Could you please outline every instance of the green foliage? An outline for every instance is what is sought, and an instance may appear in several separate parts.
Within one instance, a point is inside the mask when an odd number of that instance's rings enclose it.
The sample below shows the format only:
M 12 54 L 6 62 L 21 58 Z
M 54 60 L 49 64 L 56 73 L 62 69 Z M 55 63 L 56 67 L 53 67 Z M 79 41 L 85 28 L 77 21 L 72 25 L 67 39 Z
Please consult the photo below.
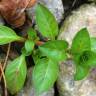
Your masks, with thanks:
M 78 33 L 77 33 L 72 42 L 71 52 L 74 54 L 80 54 L 80 53 L 91 49 L 90 38 L 88 31 L 86 28 L 81 29 Z
M 0 25 L 0 45 L 6 44 L 12 42 L 16 41 L 20 41 L 24 39 L 23 38 L 18 36 L 19 35 L 15 35 L 17 34 L 10 28 L 2 25 Z
M 25 60 L 25 56 L 21 55 L 21 56 L 12 61 L 11 63 L 7 65 L 5 72 L 6 81 L 7 83 L 7 87 L 11 94 L 15 94 L 16 93 L 23 87 L 25 80 L 27 72 L 27 69 Z
M 76 35 L 73 40 L 71 50 L 73 57 L 74 60 L 76 65 L 76 72 L 74 78 L 76 80 L 80 80 L 86 77 L 89 71 L 90 68 L 91 70 L 91 68 L 96 66 L 96 53 L 95 48 L 96 44 L 95 46 L 96 43 L 95 38 L 90 38 L 88 31 L 86 28 L 84 28 L 80 30 Z
M 95 53 L 91 51 L 86 51 L 81 54 L 83 55 L 80 55 L 79 62 L 78 61 L 79 65 L 86 67 L 95 67 L 96 65 L 96 53 Z
M 88 67 L 84 67 L 79 65 L 77 66 L 76 67 L 76 72 L 74 76 L 74 80 L 81 80 L 87 76 L 90 68 Z
M 96 37 L 94 37 L 90 39 L 91 41 L 91 51 L 95 52 L 96 54 Z
M 39 59 L 38 64 L 35 65 L 33 72 L 33 83 L 35 88 L 36 94 L 40 94 L 45 91 L 49 90 L 53 85 L 57 78 L 59 70 L 58 68 L 58 64 L 52 60 L 47 58 L 41 58 L 43 59 Z
M 48 91 L 54 84 L 58 76 L 59 70 L 58 63 L 67 59 L 67 54 L 72 56 L 75 63 L 76 71 L 74 76 L 74 80 L 81 80 L 87 76 L 89 72 L 89 71 L 92 67 L 96 67 L 96 38 L 94 37 L 90 38 L 88 31 L 86 28 L 81 29 L 76 35 L 73 40 L 72 43 L 71 50 L 69 49 L 68 44 L 66 41 L 62 40 L 55 40 L 55 38 L 58 34 L 58 25 L 56 21 L 54 16 L 52 14 L 44 5 L 40 4 L 39 3 L 36 7 L 36 22 L 39 30 L 37 31 L 40 31 L 42 36 L 48 40 L 50 39 L 50 41 L 43 42 L 43 44 L 39 45 L 37 45 L 37 41 L 41 40 L 41 38 L 37 36 L 37 32 L 32 28 L 29 28 L 28 31 L 28 38 L 26 38 L 26 39 L 17 35 L 16 34 L 13 30 L 5 26 L 0 25 L 0 45 L 1 45 L 16 41 L 23 41 L 24 43 L 24 45 L 21 51 L 21 56 L 12 61 L 10 64 L 8 64 L 5 70 L 5 75 L 8 89 L 11 94 L 14 94 L 21 90 L 24 84 L 26 78 L 27 70 L 25 58 L 27 56 L 32 55 L 35 65 L 33 71 L 32 78 L 32 82 L 35 88 L 35 89 L 37 96 L 43 92 Z M 66 53 L 70 51 L 71 51 L 72 54 Z
M 65 60 L 67 57 L 66 53 L 65 52 L 66 48 L 67 50 L 68 44 L 66 41 L 60 40 L 56 40 L 54 41 L 49 41 L 44 44 L 41 46 L 39 48 L 41 52 L 53 60 L 58 62 L 59 61 Z M 65 49 L 65 50 L 64 51 L 64 49 Z
M 38 64 L 39 59 L 41 58 L 45 58 L 46 56 L 46 55 L 42 53 L 39 49 L 36 49 L 32 55 L 33 59 L 35 63 L 35 65 Z
M 29 28 L 28 31 L 28 37 L 29 39 L 34 41 L 35 40 L 38 38 L 36 32 L 33 28 Z
M 56 38 L 54 37 L 58 35 L 58 25 L 56 21 L 54 16 L 53 15 L 44 5 L 40 4 L 38 4 L 36 8 L 36 22 L 38 26 L 38 28 L 42 35 L 52 40 L 53 40 Z
M 28 40 L 25 41 L 25 44 L 21 51 L 22 54 L 26 56 L 28 56 L 32 54 L 35 44 L 35 42 L 33 42 L 33 41 L 28 39 Z
M 27 39 L 20 37 L 11 29 L 5 26 L 1 26 L 0 29 L 0 44 L 6 44 L 11 42 L 21 40 L 19 41 L 24 41 L 25 44 L 24 45 L 21 51 L 22 55 L 14 60 L 9 64 L 7 66 L 5 70 L 5 75 L 8 89 L 11 94 L 14 94 L 21 90 L 24 84 L 26 77 L 27 69 L 26 65 L 25 56 L 28 56 L 32 54 L 33 60 L 34 58 L 35 66 L 33 72 L 33 79 L 32 79 L 37 95 L 42 94 L 42 92 L 47 91 L 53 86 L 57 78 L 59 71 L 58 62 L 67 58 L 66 53 L 66 49 L 67 51 L 68 46 L 67 42 L 62 40 L 55 40 L 55 38 L 58 34 L 58 25 L 56 21 L 54 16 L 53 15 L 44 5 L 40 4 L 38 4 L 36 8 L 36 21 L 38 28 L 41 33 L 41 35 L 48 39 L 52 40 L 54 41 L 49 41 L 44 43 L 44 44 L 40 46 L 35 43 L 41 38 L 38 38 L 37 33 L 33 28 L 29 28 L 27 32 L 28 36 L 28 38 Z M 35 48 L 35 46 L 38 46 L 38 48 Z
M 34 44 L 35 45 L 33 41 L 31 40 L 27 40 L 25 43 L 25 50 L 28 52 L 32 52 L 34 48 Z

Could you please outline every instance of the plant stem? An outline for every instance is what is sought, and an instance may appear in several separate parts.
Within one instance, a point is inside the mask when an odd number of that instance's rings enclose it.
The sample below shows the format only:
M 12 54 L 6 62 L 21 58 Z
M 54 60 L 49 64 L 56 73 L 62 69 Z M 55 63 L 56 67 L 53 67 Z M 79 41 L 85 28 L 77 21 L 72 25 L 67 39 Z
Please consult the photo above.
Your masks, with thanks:
M 1 62 L 0 63 L 0 67 L 3 78 L 4 82 L 4 87 L 5 87 L 4 91 L 4 95 L 7 96 L 7 88 L 6 79 L 4 73 Z M 1 80 L 0 79 L 0 81 L 1 81 Z
M 9 43 L 6 56 L 3 66 L 3 72 L 7 64 L 9 54 L 11 46 L 11 43 Z M 3 73 L 2 75 L 1 73 L 0 80 L 1 81 Z

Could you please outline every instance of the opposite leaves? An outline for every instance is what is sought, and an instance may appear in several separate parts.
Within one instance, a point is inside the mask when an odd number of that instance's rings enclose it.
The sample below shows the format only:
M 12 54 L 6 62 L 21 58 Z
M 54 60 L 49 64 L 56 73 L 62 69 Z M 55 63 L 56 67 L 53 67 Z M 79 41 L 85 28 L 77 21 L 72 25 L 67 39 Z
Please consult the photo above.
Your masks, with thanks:
M 66 59 L 67 57 L 66 52 L 65 52 L 68 46 L 68 43 L 66 41 L 62 40 L 56 40 L 52 41 L 49 41 L 44 44 L 43 45 L 39 47 L 40 51 L 51 59 L 58 62 Z
M 89 33 L 88 32 L 86 28 L 81 29 L 79 32 L 78 32 L 74 38 L 72 43 L 71 52 L 72 52 L 74 61 L 75 61 L 76 67 L 75 80 L 80 80 L 84 78 L 85 76 L 86 78 L 86 76 L 91 68 L 96 66 L 96 56 L 95 49 L 96 51 L 95 46 L 96 46 L 95 43 L 96 42 L 95 39 L 90 39 Z
M 5 72 L 5 75 L 6 79 L 7 87 L 10 93 L 13 94 L 18 93 L 16 92 L 20 91 L 24 84 L 27 72 L 26 61 L 25 60 L 25 56 L 21 55 L 21 56 L 12 61 L 11 63 L 7 65 Z
M 16 34 L 13 30 L 5 26 L 1 25 L 0 26 L 0 45 L 6 44 L 14 41 L 18 41 L 23 39 L 24 38 L 20 37 L 17 35 Z

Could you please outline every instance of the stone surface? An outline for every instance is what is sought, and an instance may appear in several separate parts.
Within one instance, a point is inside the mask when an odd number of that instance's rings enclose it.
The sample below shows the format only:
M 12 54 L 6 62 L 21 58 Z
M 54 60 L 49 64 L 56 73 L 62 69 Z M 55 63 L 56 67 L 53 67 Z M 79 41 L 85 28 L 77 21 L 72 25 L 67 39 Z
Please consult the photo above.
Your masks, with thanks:
M 49 10 L 53 13 L 59 23 L 61 20 L 62 19 L 63 19 L 64 10 L 63 7 L 62 0 L 38 0 L 38 2 L 43 3 L 47 8 L 48 6 Z M 34 17 L 34 9 L 36 8 L 29 8 L 26 10 L 28 15 L 31 19 Z
M 92 70 L 88 76 L 89 77 L 87 77 L 82 80 L 78 81 L 74 81 L 73 77 L 75 72 L 75 68 L 74 64 L 72 60 L 68 60 L 68 61 L 60 63 L 60 72 L 59 77 L 57 81 L 57 85 L 59 92 L 60 96 L 96 96 L 96 69 Z M 72 40 L 73 38 L 78 31 L 83 28 L 87 27 L 88 30 L 91 36 L 96 36 L 96 5 L 89 5 L 85 4 L 87 5 L 82 5 L 80 8 L 73 12 L 71 13 L 73 14 L 66 18 L 66 20 L 64 22 L 64 23 L 60 31 L 58 39 L 66 39 L 70 44 L 71 46 Z
M 30 68 L 28 72 L 27 81 L 25 85 L 24 89 L 23 89 L 15 96 L 36 96 L 34 90 L 34 89 L 31 82 L 32 76 L 32 68 Z M 49 90 L 49 91 L 42 94 L 39 96 L 54 96 L 54 89 L 53 88 Z
M 96 5 L 92 4 L 92 5 L 85 4 L 87 5 L 82 5 L 80 8 L 75 11 L 72 12 L 72 16 L 71 14 L 69 17 L 68 16 L 64 22 L 63 26 L 61 28 L 60 33 L 58 38 L 60 39 L 64 39 L 67 40 L 71 45 L 72 41 L 72 40 L 76 33 L 81 29 L 87 27 L 88 30 L 91 36 L 96 36 Z
M 73 76 L 74 76 L 75 68 L 75 67 L 72 60 L 69 60 L 60 64 L 60 72 L 59 77 L 57 81 L 57 85 L 59 92 L 60 96 L 96 96 L 96 69 L 93 69 L 88 76 L 88 77 L 85 78 L 85 79 L 78 81 L 74 81 Z

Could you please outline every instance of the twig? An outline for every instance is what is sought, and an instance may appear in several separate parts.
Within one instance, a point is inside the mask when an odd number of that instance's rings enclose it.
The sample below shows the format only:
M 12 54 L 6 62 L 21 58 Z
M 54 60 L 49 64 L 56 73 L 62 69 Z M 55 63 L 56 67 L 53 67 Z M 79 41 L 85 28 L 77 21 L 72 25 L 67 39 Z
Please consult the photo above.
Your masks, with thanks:
M 3 66 L 2 70 L 3 68 L 3 72 L 5 68 L 7 63 L 10 50 L 11 46 L 11 43 L 9 43 L 6 56 Z M 3 73 L 2 75 L 1 73 L 0 80 L 1 81 Z
M 38 46 L 43 45 L 45 43 L 42 41 L 37 41 L 36 44 Z
M 72 6 L 73 8 L 77 0 L 74 0 Z
M 0 61 L 0 67 L 2 75 L 4 81 L 4 85 L 5 89 L 4 87 L 4 92 L 5 96 L 7 96 L 7 86 L 5 77 L 4 72 Z M 0 79 L 0 81 L 1 81 L 1 80 Z

